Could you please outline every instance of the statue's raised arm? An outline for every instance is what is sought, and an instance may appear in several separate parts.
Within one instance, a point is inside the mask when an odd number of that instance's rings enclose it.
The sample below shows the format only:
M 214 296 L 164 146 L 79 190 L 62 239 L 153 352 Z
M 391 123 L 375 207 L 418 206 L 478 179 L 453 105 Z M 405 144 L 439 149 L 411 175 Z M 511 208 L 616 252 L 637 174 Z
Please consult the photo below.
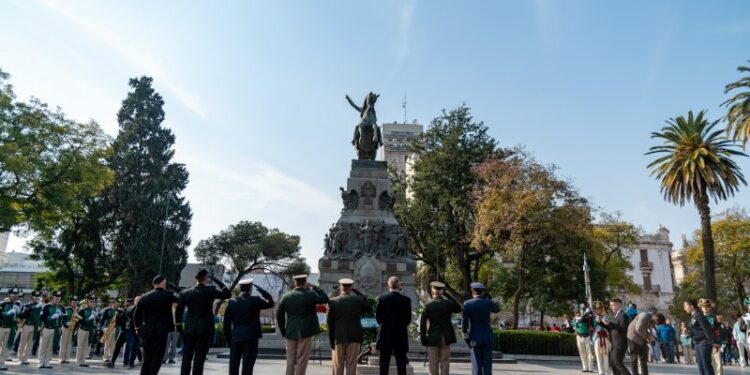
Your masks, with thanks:
M 347 94 L 346 97 L 347 100 L 351 106 L 359 112 L 362 113 L 363 109 L 355 104 Z

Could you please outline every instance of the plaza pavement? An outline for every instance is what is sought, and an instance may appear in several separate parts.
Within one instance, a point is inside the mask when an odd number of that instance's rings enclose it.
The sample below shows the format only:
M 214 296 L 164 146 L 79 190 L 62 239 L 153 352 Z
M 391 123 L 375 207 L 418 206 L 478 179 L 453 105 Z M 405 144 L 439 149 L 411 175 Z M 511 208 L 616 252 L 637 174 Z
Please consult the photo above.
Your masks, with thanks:
M 108 369 L 102 366 L 100 361 L 90 361 L 91 367 L 87 369 L 80 369 L 69 364 L 62 366 L 55 360 L 52 361 L 53 369 L 41 370 L 36 368 L 37 362 L 33 359 L 30 366 L 22 366 L 15 362 L 8 362 L 9 371 L 0 372 L 0 374 L 129 374 L 138 374 L 138 367 L 134 370 L 128 370 L 118 366 L 114 369 Z M 521 375 L 562 374 L 581 374 L 580 366 L 573 362 L 520 362 L 516 364 L 493 365 L 493 374 L 517 374 Z M 284 373 L 285 361 L 281 360 L 258 360 L 254 373 L 258 375 L 279 375 Z M 697 369 L 693 366 L 659 364 L 649 366 L 650 374 L 697 374 Z M 228 360 L 210 357 L 206 364 L 205 374 L 227 374 Z M 331 362 L 324 361 L 322 366 L 317 362 L 309 364 L 307 375 L 331 375 Z M 471 373 L 469 364 L 459 363 L 451 365 L 451 375 L 467 375 Z M 739 374 L 750 374 L 750 369 L 741 369 L 737 366 L 724 367 L 724 373 L 728 375 Z M 179 361 L 178 364 L 166 365 L 161 369 L 160 374 L 169 375 L 179 374 Z M 419 363 L 415 363 L 415 374 L 426 375 L 428 370 Z

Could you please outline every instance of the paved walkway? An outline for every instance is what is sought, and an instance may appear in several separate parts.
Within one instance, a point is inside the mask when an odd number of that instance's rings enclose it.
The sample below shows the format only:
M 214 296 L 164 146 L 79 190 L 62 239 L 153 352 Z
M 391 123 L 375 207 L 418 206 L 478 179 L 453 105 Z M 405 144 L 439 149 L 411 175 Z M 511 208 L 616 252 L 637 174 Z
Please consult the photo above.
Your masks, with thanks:
M 92 367 L 85 369 L 80 369 L 70 365 L 61 365 L 53 359 L 53 370 L 41 370 L 36 368 L 37 362 L 33 359 L 30 366 L 21 366 L 16 362 L 8 362 L 9 371 L 0 373 L 17 374 L 138 374 L 138 370 L 129 370 L 119 367 L 115 369 L 108 369 L 103 367 L 100 361 L 94 360 L 89 362 Z M 516 364 L 498 365 L 493 366 L 493 374 L 515 374 L 528 375 L 555 374 L 578 375 L 582 374 L 576 363 L 550 362 L 520 362 Z M 696 368 L 691 366 L 665 364 L 649 366 L 650 374 L 697 374 Z M 259 360 L 255 369 L 255 373 L 260 375 L 273 374 L 279 375 L 284 373 L 285 362 L 281 360 Z M 221 374 L 227 374 L 228 361 L 212 357 L 207 361 L 205 371 L 206 375 Z M 308 375 L 331 375 L 331 369 L 330 362 L 325 362 L 321 365 L 316 362 L 308 367 Z M 451 364 L 451 375 L 470 375 L 470 364 Z M 165 365 L 159 373 L 165 375 L 174 375 L 179 374 L 179 364 Z M 741 374 L 750 374 L 750 369 L 741 369 L 737 366 L 725 367 L 724 373 L 728 375 Z M 419 363 L 415 363 L 415 374 L 426 375 L 428 370 Z

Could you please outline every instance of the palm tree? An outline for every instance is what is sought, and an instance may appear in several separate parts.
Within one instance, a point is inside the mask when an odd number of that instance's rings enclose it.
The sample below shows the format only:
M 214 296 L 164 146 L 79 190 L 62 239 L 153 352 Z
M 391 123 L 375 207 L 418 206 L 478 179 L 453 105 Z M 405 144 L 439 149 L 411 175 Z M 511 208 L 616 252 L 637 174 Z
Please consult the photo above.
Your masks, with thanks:
M 732 134 L 733 141 L 742 141 L 743 149 L 750 138 L 750 75 L 749 75 L 725 86 L 725 94 L 736 89 L 745 89 L 745 91 L 738 93 L 726 101 L 721 105 L 728 107 L 728 112 L 726 116 L 728 123 L 727 132 Z M 750 67 L 743 66 L 739 66 L 737 71 L 750 73 Z
M 700 111 L 695 117 L 691 110 L 686 118 L 681 115 L 675 119 L 669 119 L 661 131 L 651 133 L 651 137 L 663 140 L 661 145 L 651 147 L 647 155 L 656 154 L 660 156 L 648 165 L 652 175 L 661 181 L 661 191 L 667 201 L 681 206 L 692 200 L 700 213 L 704 263 L 705 284 L 707 297 L 716 301 L 715 266 L 709 200 L 717 201 L 734 195 L 740 184 L 747 184 L 743 175 L 732 156 L 747 156 L 728 138 L 724 129 L 714 130 L 719 121 L 709 122 L 704 116 L 704 111 Z

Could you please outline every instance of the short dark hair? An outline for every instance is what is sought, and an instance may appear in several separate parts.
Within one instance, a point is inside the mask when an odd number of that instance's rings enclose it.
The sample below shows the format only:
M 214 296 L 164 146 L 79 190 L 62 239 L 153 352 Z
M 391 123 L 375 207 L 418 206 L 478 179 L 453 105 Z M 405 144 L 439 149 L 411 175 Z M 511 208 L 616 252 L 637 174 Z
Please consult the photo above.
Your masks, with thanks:
M 247 283 L 245 284 L 241 284 L 239 285 L 241 293 L 242 292 L 246 292 L 251 290 L 252 286 L 252 284 L 251 283 Z
M 153 279 L 153 283 L 154 285 L 159 284 L 167 278 L 161 274 L 156 276 Z
M 687 304 L 688 304 L 695 308 L 697 305 L 695 301 L 691 299 L 687 299 L 682 303 Z
M 611 302 L 618 303 L 622 304 L 624 302 L 619 298 L 614 298 L 609 301 Z

